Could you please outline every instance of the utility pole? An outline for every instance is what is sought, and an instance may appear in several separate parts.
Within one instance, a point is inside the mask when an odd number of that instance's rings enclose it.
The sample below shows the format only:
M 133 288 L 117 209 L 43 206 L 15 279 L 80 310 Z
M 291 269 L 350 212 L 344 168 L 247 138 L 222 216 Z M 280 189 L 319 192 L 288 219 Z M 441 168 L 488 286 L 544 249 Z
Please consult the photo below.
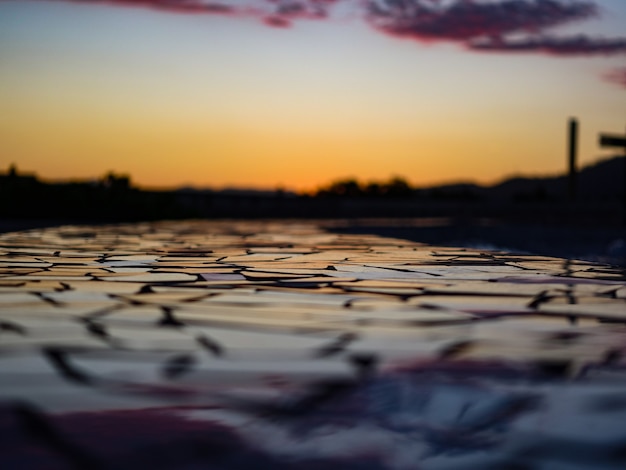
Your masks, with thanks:
M 570 202 L 575 202 L 577 195 L 577 171 L 576 164 L 578 145 L 578 122 L 576 118 L 570 118 L 569 123 L 568 142 L 568 194 Z

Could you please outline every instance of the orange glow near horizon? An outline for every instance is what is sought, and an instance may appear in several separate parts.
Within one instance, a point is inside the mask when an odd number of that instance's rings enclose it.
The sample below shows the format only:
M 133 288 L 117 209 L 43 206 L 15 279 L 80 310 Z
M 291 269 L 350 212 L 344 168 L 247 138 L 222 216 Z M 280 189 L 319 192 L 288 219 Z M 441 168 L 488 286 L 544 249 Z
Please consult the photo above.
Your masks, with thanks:
M 310 191 L 338 179 L 352 177 L 364 182 L 385 180 L 399 175 L 418 187 L 465 180 L 488 184 L 516 174 L 552 174 L 565 171 L 565 119 L 524 119 L 525 125 L 513 117 L 496 122 L 486 117 L 481 122 L 475 115 L 471 126 L 449 129 L 442 118 L 416 124 L 383 128 L 375 121 L 371 123 L 337 120 L 329 125 L 306 128 L 300 124 L 288 127 L 279 114 L 272 123 L 270 115 L 257 126 L 243 125 L 239 122 L 206 124 L 194 126 L 192 122 L 175 122 L 158 115 L 116 117 L 103 115 L 89 118 L 67 105 L 63 117 L 44 112 L 21 120 L 16 109 L 10 122 L 5 122 L 0 134 L 7 158 L 1 166 L 5 168 L 14 161 L 24 171 L 34 171 L 43 179 L 94 179 L 110 171 L 130 175 L 135 185 L 151 188 L 171 188 L 185 186 L 220 188 L 233 187 Z M 595 158 L 593 136 L 588 128 L 582 147 Z M 455 117 L 459 123 L 471 118 L 460 113 Z M 592 160 L 582 153 L 582 163 Z
M 492 184 L 506 176 L 522 173 L 547 174 L 563 171 L 565 152 L 559 135 L 551 145 L 556 158 L 533 158 L 532 145 L 521 136 L 490 138 L 484 143 L 469 136 L 452 139 L 440 134 L 393 136 L 376 135 L 346 136 L 305 135 L 284 137 L 279 133 L 247 134 L 245 138 L 237 139 L 235 135 L 193 135 L 143 134 L 126 129 L 125 133 L 102 135 L 93 130 L 80 131 L 78 136 L 57 131 L 48 141 L 42 134 L 25 149 L 30 154 L 48 155 L 42 160 L 24 158 L 16 159 L 20 169 L 35 171 L 44 179 L 95 178 L 111 171 L 130 175 L 135 185 L 142 187 L 172 188 L 184 185 L 215 188 L 236 187 L 267 189 L 285 188 L 290 190 L 310 191 L 339 178 L 352 177 L 364 182 L 385 180 L 393 176 L 401 176 L 418 187 L 461 180 Z M 508 149 L 517 149 L 517 153 L 526 165 L 511 169 L 509 159 L 498 159 Z M 482 148 L 482 158 L 471 158 L 472 148 Z M 91 155 L 88 160 L 83 158 L 84 153 Z M 541 151 L 549 146 L 537 146 Z

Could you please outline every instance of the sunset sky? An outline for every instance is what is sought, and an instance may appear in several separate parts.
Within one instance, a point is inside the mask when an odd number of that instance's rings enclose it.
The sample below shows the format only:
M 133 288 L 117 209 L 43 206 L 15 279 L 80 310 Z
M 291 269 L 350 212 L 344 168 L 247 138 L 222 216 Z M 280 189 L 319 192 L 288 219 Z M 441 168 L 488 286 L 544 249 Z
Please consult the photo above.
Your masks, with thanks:
M 598 132 L 626 133 L 626 0 L 323 0 L 0 0 L 0 172 L 12 163 L 45 179 L 96 179 L 111 170 L 131 175 L 135 184 L 145 187 L 245 187 L 308 190 L 340 178 L 355 177 L 363 181 L 382 180 L 398 174 L 418 186 L 465 180 L 492 183 L 514 174 L 549 174 L 565 170 L 567 118 L 577 115 L 581 127 L 580 164 L 586 164 L 611 153 L 597 147 Z

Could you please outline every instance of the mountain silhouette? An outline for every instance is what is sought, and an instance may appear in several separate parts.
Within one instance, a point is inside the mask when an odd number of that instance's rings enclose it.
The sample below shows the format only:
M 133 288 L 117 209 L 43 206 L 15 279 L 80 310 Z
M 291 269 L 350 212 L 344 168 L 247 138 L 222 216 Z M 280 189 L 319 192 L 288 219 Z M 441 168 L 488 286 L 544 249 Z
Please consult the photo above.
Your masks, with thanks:
M 626 157 L 614 157 L 601 160 L 586 166 L 579 171 L 577 177 L 577 191 L 578 199 L 582 201 L 592 201 L 615 200 L 621 198 L 624 190 L 623 185 L 624 166 L 626 162 Z M 513 199 L 521 199 L 544 198 L 550 200 L 560 200 L 567 196 L 568 178 L 566 174 L 557 176 L 537 177 L 516 177 L 508 179 L 487 189 L 492 197 L 503 197 Z

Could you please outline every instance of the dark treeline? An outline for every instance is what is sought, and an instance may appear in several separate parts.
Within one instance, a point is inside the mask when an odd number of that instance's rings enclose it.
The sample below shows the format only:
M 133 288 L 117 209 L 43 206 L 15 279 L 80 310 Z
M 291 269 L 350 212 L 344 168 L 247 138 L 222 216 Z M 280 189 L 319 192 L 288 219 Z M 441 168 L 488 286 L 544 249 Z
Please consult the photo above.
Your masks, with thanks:
M 387 181 L 363 183 L 353 178 L 340 179 L 319 189 L 315 194 L 316 197 L 329 198 L 404 199 L 432 201 L 447 201 L 487 203 L 495 202 L 516 204 L 523 203 L 563 202 L 570 201 L 570 195 L 568 191 L 568 181 L 566 175 L 543 177 L 512 177 L 491 186 L 483 186 L 472 183 L 461 183 L 440 185 L 426 188 L 412 187 L 403 177 L 393 177 Z M 576 200 L 580 202 L 601 202 L 622 201 L 624 193 L 623 168 L 626 163 L 626 157 L 616 157 L 612 159 L 603 160 L 584 168 L 577 176 Z
M 49 218 L 66 219 L 81 219 L 97 221 L 121 221 L 143 219 L 150 220 L 194 215 L 184 211 L 171 192 L 144 191 L 133 187 L 129 176 L 110 173 L 96 181 L 82 182 L 47 183 L 40 180 L 34 175 L 19 173 L 13 165 L 6 174 L 0 174 L 0 217 L 15 219 L 45 219 Z
M 413 187 L 402 177 L 393 177 L 385 181 L 361 182 L 353 178 L 341 179 L 322 187 L 312 194 L 300 195 L 285 191 L 253 191 L 194 189 L 189 188 L 167 191 L 144 190 L 133 186 L 130 176 L 110 173 L 95 181 L 52 183 L 41 181 L 36 175 L 20 173 L 14 165 L 6 173 L 0 173 L 0 226 L 1 231 L 29 225 L 10 224 L 16 220 L 38 220 L 32 226 L 49 225 L 51 221 L 74 223 L 114 222 L 192 218 L 291 217 L 307 218 L 368 217 L 512 217 L 551 221 L 561 218 L 584 220 L 587 215 L 594 219 L 621 220 L 624 192 L 622 175 L 626 157 L 603 160 L 582 170 L 578 174 L 576 201 L 569 197 L 566 176 L 538 178 L 512 178 L 489 187 L 468 183 L 422 188 Z
M 411 187 L 409 183 L 402 177 L 394 177 L 386 182 L 378 182 L 362 183 L 353 178 L 342 179 L 334 182 L 327 186 L 321 188 L 314 194 L 318 197 L 359 197 L 382 198 L 397 198 L 399 199 L 416 197 L 416 189 Z
M 315 197 L 324 198 L 356 198 L 402 200 L 416 200 L 423 199 L 435 201 L 461 201 L 466 202 L 477 201 L 486 199 L 485 188 L 469 183 L 446 185 L 429 188 L 412 187 L 403 177 L 393 177 L 387 181 L 362 183 L 353 178 L 341 179 L 319 189 L 315 193 Z

